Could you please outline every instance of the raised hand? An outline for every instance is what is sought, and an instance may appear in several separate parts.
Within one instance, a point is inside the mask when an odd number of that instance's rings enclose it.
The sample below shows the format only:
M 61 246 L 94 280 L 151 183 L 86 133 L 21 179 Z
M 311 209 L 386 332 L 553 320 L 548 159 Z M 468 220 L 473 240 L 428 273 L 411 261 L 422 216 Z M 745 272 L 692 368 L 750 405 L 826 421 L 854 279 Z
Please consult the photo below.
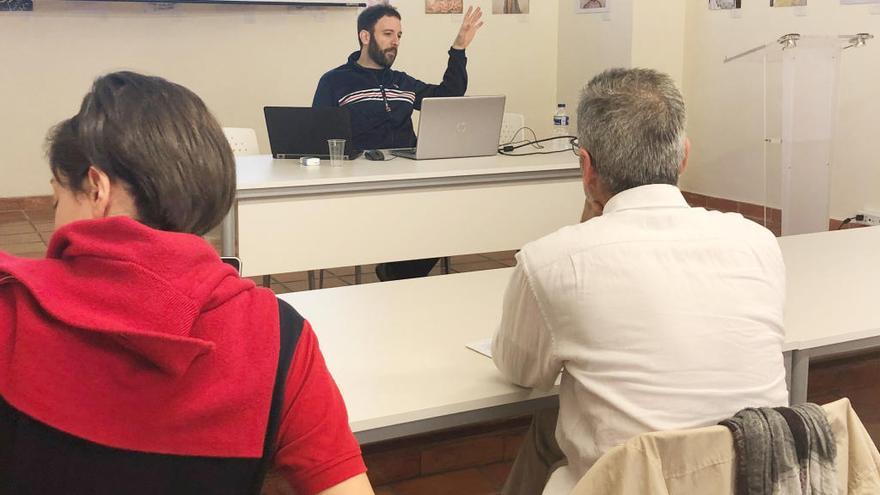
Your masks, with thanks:
M 462 24 L 455 40 L 452 46 L 454 49 L 463 50 L 467 48 L 474 38 L 477 32 L 484 24 L 481 20 L 482 15 L 482 11 L 480 7 L 474 8 L 473 6 L 469 6 L 463 20 Z

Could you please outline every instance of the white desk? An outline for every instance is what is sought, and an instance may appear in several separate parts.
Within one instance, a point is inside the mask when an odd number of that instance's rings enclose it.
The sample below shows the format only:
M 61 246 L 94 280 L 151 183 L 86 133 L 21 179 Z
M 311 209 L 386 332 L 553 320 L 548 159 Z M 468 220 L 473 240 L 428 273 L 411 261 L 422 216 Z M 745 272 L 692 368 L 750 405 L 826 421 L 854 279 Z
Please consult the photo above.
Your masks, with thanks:
M 810 359 L 840 357 L 852 353 L 880 347 L 880 305 L 877 300 L 880 295 L 880 228 L 875 227 L 783 237 L 779 241 L 786 262 L 787 280 L 786 326 L 787 338 L 793 351 L 790 395 L 793 403 L 805 402 Z
M 527 242 L 578 220 L 584 203 L 578 163 L 571 153 L 556 154 L 520 157 L 497 156 L 460 159 L 415 161 L 399 158 L 381 163 L 358 159 L 336 168 L 328 166 L 302 167 L 297 160 L 276 160 L 267 155 L 237 157 L 238 190 L 236 206 L 222 225 L 223 255 L 235 253 L 237 225 L 238 254 L 243 259 L 243 275 L 250 276 L 399 260 L 518 249 Z
M 512 268 L 478 272 L 287 294 L 282 296 L 313 324 L 330 369 L 336 379 L 348 407 L 352 429 L 362 443 L 366 443 L 529 412 L 555 404 L 555 392 L 536 393 L 505 382 L 491 360 L 468 349 L 464 345 L 491 336 L 500 320 L 502 296 Z M 880 313 L 872 303 L 880 277 L 880 228 L 873 228 L 788 237 L 779 239 L 788 271 L 788 294 L 785 319 L 787 336 L 784 350 L 794 358 L 791 373 L 792 403 L 806 399 L 807 368 L 810 357 L 828 357 L 880 346 Z M 867 268 L 862 267 L 859 260 L 871 261 Z
M 346 402 L 351 427 L 362 444 L 531 412 L 558 404 L 557 392 L 539 393 L 510 384 L 498 373 L 491 359 L 465 348 L 465 344 L 482 339 L 492 334 L 500 318 L 502 297 L 511 269 L 502 269 L 285 294 L 281 297 L 295 307 L 314 326 L 324 356 Z

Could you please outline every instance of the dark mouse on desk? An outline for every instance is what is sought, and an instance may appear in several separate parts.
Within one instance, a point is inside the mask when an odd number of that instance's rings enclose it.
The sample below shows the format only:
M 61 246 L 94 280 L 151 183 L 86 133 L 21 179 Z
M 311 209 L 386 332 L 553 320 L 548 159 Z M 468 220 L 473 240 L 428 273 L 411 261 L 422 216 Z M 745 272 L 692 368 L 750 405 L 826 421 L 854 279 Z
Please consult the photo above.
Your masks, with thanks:
M 381 150 L 366 150 L 364 153 L 365 159 L 372 161 L 384 161 L 385 157 Z

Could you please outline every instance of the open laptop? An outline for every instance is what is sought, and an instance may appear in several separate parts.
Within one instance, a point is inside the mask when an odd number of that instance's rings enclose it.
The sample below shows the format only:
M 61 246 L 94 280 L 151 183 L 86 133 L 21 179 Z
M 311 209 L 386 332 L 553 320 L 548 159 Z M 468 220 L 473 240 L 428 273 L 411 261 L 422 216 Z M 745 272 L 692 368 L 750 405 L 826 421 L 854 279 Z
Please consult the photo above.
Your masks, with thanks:
M 310 157 L 329 158 L 328 139 L 346 139 L 345 159 L 353 159 L 360 155 L 359 151 L 353 150 L 350 114 L 347 109 L 332 107 L 278 107 L 266 106 L 264 111 L 271 151 L 274 158 L 291 158 Z
M 415 149 L 400 149 L 390 151 L 393 155 L 416 160 L 482 156 L 493 155 L 497 153 L 505 105 L 506 96 L 471 96 L 460 97 L 424 98 L 421 107 L 417 145 Z

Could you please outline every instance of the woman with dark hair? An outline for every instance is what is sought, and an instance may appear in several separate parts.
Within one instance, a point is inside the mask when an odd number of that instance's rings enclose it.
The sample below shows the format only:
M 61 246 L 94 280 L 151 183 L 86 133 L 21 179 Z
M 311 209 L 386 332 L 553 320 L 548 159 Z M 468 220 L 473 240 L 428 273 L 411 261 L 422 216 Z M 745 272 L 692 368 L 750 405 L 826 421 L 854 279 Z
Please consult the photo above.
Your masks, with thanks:
M 48 139 L 48 155 L 53 177 L 56 229 L 45 259 L 20 259 L 0 252 L 0 494 L 260 494 L 266 470 L 273 469 L 300 494 L 372 494 L 358 445 L 349 427 L 344 403 L 326 367 L 311 327 L 293 309 L 223 264 L 214 250 L 200 236 L 218 224 L 231 206 L 235 193 L 235 162 L 221 128 L 200 99 L 186 88 L 160 78 L 120 71 L 98 78 L 75 116 L 56 125 Z

